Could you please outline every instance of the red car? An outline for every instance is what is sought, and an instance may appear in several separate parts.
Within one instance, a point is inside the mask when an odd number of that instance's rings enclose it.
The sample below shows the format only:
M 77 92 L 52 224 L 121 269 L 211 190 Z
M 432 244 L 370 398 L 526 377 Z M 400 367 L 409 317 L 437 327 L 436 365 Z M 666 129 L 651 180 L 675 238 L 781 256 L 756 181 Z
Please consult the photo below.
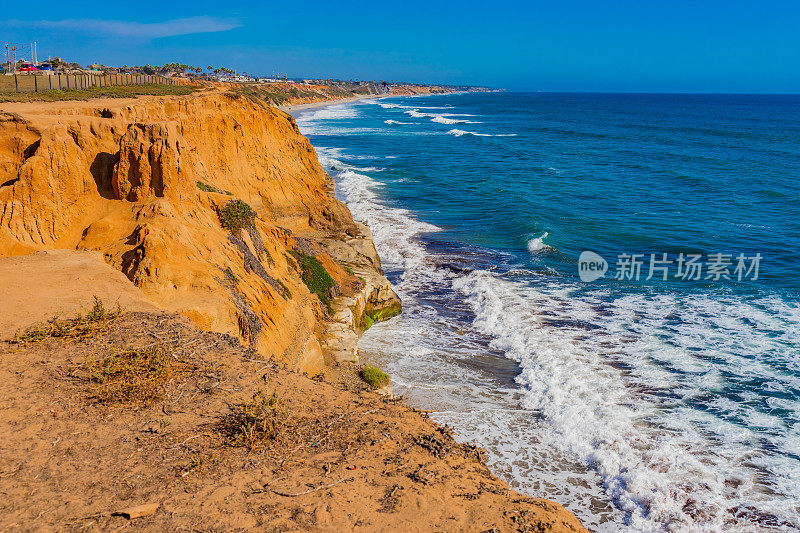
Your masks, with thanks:
M 25 63 L 20 66 L 20 71 L 22 72 L 26 72 L 37 71 L 38 69 L 34 65 L 27 63 Z

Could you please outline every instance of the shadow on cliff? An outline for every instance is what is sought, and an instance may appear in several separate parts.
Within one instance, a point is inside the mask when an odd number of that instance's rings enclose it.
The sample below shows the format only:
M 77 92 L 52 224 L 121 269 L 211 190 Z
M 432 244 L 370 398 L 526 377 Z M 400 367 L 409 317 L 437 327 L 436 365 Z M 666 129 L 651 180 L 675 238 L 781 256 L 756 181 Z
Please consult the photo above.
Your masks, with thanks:
M 119 153 L 114 154 L 107 152 L 99 152 L 90 166 L 90 171 L 95 181 L 98 192 L 104 199 L 116 199 L 113 189 L 112 182 L 114 167 L 119 160 Z

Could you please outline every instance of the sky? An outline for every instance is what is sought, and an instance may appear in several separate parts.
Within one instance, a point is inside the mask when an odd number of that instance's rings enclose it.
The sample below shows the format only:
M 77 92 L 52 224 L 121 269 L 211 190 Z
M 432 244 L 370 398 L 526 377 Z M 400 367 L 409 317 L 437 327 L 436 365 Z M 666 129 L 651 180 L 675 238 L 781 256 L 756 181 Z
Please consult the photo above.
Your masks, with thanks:
M 21 44 L 37 41 L 40 61 L 50 54 L 83 64 L 129 65 L 176 62 L 199 66 L 224 66 L 252 74 L 369 79 L 492 86 L 511 90 L 609 92 L 800 93 L 800 0 L 721 1 L 715 0 L 667 0 L 435 1 L 374 2 L 266 0 L 256 3 L 197 0 L 117 2 L 86 0 L 81 3 L 41 1 L 27 7 L 23 2 L 6 3 L 0 9 L 0 41 Z M 30 60 L 28 49 L 16 54 Z

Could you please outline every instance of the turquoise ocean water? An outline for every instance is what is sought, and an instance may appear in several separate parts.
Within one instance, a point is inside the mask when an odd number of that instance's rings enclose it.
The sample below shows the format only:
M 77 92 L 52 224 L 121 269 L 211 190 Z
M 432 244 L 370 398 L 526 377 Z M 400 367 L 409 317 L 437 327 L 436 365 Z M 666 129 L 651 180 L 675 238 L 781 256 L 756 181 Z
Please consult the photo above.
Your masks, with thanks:
M 571 509 L 590 528 L 602 531 L 741 531 L 792 530 L 800 524 L 800 96 L 626 95 L 492 93 L 385 99 L 330 106 L 297 113 L 300 130 L 309 137 L 355 218 L 370 225 L 387 274 L 406 306 L 402 316 L 369 329 L 360 342 L 362 359 L 383 366 L 391 375 L 397 393 L 488 450 L 492 469 L 523 493 L 555 499 Z M 588 250 L 608 263 L 604 277 L 582 282 L 579 257 Z

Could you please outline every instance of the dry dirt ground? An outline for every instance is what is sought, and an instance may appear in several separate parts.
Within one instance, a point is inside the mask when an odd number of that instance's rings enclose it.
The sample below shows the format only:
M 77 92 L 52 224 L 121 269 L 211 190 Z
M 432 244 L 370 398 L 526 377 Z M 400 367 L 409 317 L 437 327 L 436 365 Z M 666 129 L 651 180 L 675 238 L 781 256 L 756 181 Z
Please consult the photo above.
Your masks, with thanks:
M 401 402 L 377 394 L 357 379 L 354 368 L 342 368 L 326 382 L 281 369 L 251 353 L 230 336 L 201 332 L 181 317 L 153 312 L 127 312 L 69 336 L 30 342 L 0 342 L 0 531 L 58 530 L 112 531 L 117 529 L 231 531 L 584 531 L 575 517 L 553 502 L 520 496 L 488 472 L 479 449 L 456 443 L 448 432 Z M 167 351 L 171 370 L 151 383 L 152 388 L 125 396 L 125 383 L 115 383 L 117 396 L 98 380 L 98 362 L 132 348 L 163 348 Z M 242 446 L 231 437 L 231 415 L 258 391 L 278 396 L 277 436 Z M 153 504 L 142 518 L 127 518 L 114 512 L 143 504 Z

